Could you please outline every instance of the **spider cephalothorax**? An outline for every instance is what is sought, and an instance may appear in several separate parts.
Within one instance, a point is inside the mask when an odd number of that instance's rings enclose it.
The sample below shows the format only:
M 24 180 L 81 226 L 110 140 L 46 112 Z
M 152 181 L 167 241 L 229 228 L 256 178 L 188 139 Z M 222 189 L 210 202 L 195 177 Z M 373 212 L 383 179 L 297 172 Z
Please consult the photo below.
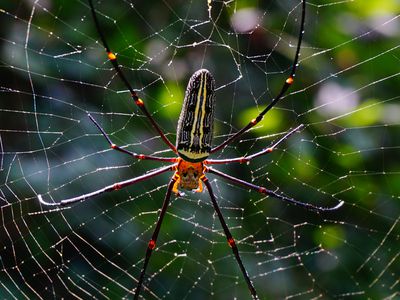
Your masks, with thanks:
M 178 187 L 182 189 L 189 190 L 194 190 L 197 192 L 202 192 L 203 189 L 202 184 L 202 179 L 205 175 L 204 174 L 205 168 L 202 162 L 192 163 L 179 158 L 178 165 L 177 163 L 175 175 L 177 179 L 173 188 L 173 192 L 179 194 Z

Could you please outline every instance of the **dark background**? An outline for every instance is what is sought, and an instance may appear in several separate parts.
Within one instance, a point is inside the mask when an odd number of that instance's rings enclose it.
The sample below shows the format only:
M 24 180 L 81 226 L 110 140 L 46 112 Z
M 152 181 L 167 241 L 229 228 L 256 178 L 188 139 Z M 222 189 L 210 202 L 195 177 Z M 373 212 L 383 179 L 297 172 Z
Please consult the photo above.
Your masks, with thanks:
M 212 158 L 226 158 L 251 154 L 267 146 L 295 125 L 304 124 L 306 129 L 292 136 L 273 153 L 248 163 L 217 167 L 229 174 L 283 193 L 298 200 L 321 206 L 333 206 L 342 199 L 345 205 L 336 212 L 318 213 L 248 191 L 209 175 L 226 221 L 237 241 L 244 263 L 261 299 L 301 298 L 380 299 L 399 296 L 399 214 L 400 210 L 399 119 L 399 2 L 394 0 L 383 3 L 361 0 L 328 3 L 324 1 L 308 3 L 300 63 L 293 87 L 258 126 Z M 0 295 L 4 298 L 128 298 L 142 267 L 145 249 L 154 227 L 170 174 L 160 176 L 120 191 L 94 198 L 61 211 L 38 205 L 37 194 L 51 202 L 87 193 L 118 181 L 141 175 L 163 164 L 137 160 L 112 151 L 86 115 L 90 112 L 116 143 L 136 152 L 164 156 L 173 156 L 134 104 L 107 59 L 86 1 L 3 1 L 0 7 L 0 155 Z M 102 30 L 128 78 L 170 140 L 174 143 L 176 126 L 187 81 L 193 72 L 201 68 L 208 68 L 216 78 L 217 96 L 214 146 L 222 142 L 256 116 L 278 92 L 290 72 L 300 27 L 300 1 L 249 1 L 213 2 L 210 20 L 206 1 L 189 1 L 95 1 Z M 231 253 L 207 195 L 188 192 L 182 197 L 173 197 L 150 265 L 143 295 L 146 299 L 234 299 L 251 298 L 246 285 Z M 249 32 L 239 32 L 232 23 L 234 16 L 247 12 L 246 25 L 256 18 L 258 26 Z

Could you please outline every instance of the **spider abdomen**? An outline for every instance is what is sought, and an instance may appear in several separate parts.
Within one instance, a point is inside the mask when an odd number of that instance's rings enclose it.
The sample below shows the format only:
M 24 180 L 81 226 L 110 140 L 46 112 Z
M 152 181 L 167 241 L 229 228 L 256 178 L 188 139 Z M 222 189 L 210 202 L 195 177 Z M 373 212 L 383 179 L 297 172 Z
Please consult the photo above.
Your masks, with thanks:
M 185 160 L 192 162 L 199 162 L 204 160 L 209 156 L 213 134 L 213 128 L 215 100 L 215 81 L 211 73 L 207 69 L 202 69 L 195 72 L 190 79 L 186 91 L 181 113 L 179 118 L 177 132 L 177 141 L 176 146 L 179 156 Z

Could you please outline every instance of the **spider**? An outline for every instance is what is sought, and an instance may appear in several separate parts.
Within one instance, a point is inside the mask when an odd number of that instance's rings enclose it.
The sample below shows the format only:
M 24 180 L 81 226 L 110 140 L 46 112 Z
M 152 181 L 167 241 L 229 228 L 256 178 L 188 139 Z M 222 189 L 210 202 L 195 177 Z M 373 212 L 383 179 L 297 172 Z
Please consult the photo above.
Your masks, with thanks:
M 116 54 L 111 51 L 105 37 L 102 32 L 92 0 L 88 0 L 96 29 L 110 61 L 119 77 L 130 92 L 131 97 L 137 106 L 144 114 L 165 143 L 177 156 L 169 158 L 135 153 L 127 150 L 113 143 L 108 135 L 94 118 L 89 113 L 88 116 L 104 137 L 112 149 L 129 155 L 140 160 L 152 160 L 173 163 L 146 174 L 110 185 L 95 191 L 55 203 L 43 201 L 42 195 L 38 195 L 38 200 L 43 204 L 49 206 L 65 206 L 108 192 L 123 188 L 154 177 L 169 171 L 174 171 L 173 175 L 169 182 L 161 210 L 154 230 L 146 250 L 144 261 L 134 294 L 134 299 L 138 299 L 142 288 L 148 264 L 156 245 L 161 226 L 169 204 L 172 192 L 178 195 L 180 189 L 202 192 L 204 184 L 209 194 L 214 209 L 222 226 L 224 233 L 253 299 L 258 299 L 257 292 L 241 259 L 237 245 L 225 221 L 217 202 L 211 185 L 205 174 L 211 173 L 235 184 L 281 200 L 313 210 L 322 211 L 334 211 L 343 205 L 343 200 L 333 207 L 321 207 L 299 201 L 268 189 L 229 175 L 210 167 L 212 165 L 248 162 L 257 157 L 270 153 L 281 143 L 294 133 L 305 126 L 300 125 L 291 130 L 271 146 L 253 154 L 242 157 L 223 159 L 208 159 L 209 155 L 217 152 L 241 136 L 262 120 L 264 116 L 282 97 L 294 81 L 304 29 L 306 2 L 302 0 L 302 7 L 301 24 L 295 56 L 290 74 L 278 94 L 257 117 L 253 119 L 245 126 L 216 147 L 211 147 L 213 135 L 213 127 L 215 104 L 215 81 L 211 73 L 205 69 L 199 70 L 192 75 L 188 83 L 182 108 L 178 122 L 176 146 L 171 143 L 148 111 L 143 100 L 141 100 L 128 81 L 118 63 Z

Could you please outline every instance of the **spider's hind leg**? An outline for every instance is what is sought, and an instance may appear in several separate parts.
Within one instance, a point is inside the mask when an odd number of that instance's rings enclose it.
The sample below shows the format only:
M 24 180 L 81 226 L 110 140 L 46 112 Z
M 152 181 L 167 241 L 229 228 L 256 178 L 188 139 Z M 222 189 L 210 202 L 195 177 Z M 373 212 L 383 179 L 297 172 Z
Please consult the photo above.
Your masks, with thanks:
M 240 257 L 238 248 L 234 239 L 224 219 L 221 211 L 219 207 L 212 189 L 211 185 L 206 177 L 202 176 L 202 180 L 206 186 L 210 196 L 215 212 L 216 212 L 227 239 L 228 244 L 231 248 L 237 262 L 241 271 L 246 282 L 253 299 L 259 299 L 257 295 L 256 291 L 247 271 Z

